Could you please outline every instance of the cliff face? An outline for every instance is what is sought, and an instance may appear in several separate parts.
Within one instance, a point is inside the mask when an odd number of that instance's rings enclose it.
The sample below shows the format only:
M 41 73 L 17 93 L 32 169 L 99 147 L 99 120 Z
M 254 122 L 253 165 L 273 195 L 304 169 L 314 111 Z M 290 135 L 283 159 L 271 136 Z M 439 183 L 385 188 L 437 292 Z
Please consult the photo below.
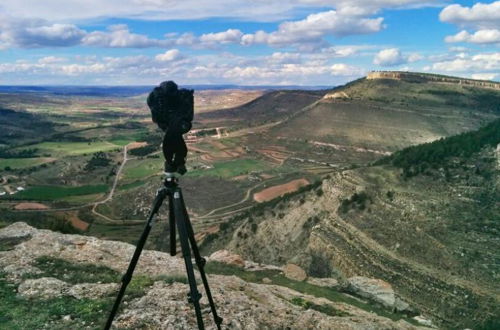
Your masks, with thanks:
M 0 286 L 2 301 L 0 308 L 0 328 L 53 329 L 102 329 L 118 287 L 117 282 L 127 266 L 134 249 L 132 245 L 120 242 L 106 241 L 80 235 L 66 235 L 45 230 L 38 230 L 23 223 L 17 223 L 0 230 Z M 417 329 L 403 320 L 396 321 L 368 312 L 349 304 L 304 294 L 283 286 L 247 282 L 235 276 L 209 275 L 209 280 L 219 314 L 224 318 L 223 329 Z M 114 323 L 115 329 L 196 329 L 195 312 L 187 301 L 188 287 L 185 283 L 183 260 L 155 251 L 144 251 L 119 313 Z M 201 301 L 206 329 L 214 329 L 206 298 Z M 203 293 L 201 285 L 198 290 Z
M 242 220 L 224 235 L 229 236 L 225 244 L 222 238 L 219 242 L 233 251 L 256 261 L 280 265 L 289 262 L 297 263 L 313 276 L 336 276 L 340 279 L 358 275 L 383 279 L 393 285 L 401 296 L 423 313 L 430 315 L 447 326 L 464 327 L 481 324 L 499 314 L 500 288 L 498 284 L 498 268 L 495 264 L 496 253 L 499 249 L 494 227 L 488 228 L 487 222 L 498 213 L 498 203 L 486 208 L 489 198 L 494 198 L 500 177 L 495 162 L 488 162 L 492 176 L 473 175 L 475 163 L 480 159 L 495 159 L 497 150 L 488 150 L 447 174 L 451 181 L 422 176 L 408 181 L 402 179 L 397 171 L 381 167 L 364 168 L 341 172 L 324 181 L 322 186 L 306 193 L 277 203 Z M 485 220 L 484 224 L 474 228 L 476 222 Z
M 483 88 L 488 88 L 493 89 L 500 90 L 500 83 L 496 82 L 462 78 L 448 76 L 423 73 L 408 72 L 396 71 L 376 71 L 368 73 L 366 79 L 370 80 L 377 79 L 388 79 L 403 80 L 411 82 L 436 82 L 441 83 L 456 84 L 474 87 Z

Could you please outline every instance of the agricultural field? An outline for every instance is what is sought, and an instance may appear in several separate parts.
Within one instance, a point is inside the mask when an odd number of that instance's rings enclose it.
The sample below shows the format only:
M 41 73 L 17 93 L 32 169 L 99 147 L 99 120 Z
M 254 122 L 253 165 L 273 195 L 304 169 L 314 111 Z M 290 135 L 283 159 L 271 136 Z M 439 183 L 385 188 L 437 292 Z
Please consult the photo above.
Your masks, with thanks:
M 5 135 L 0 134 L 0 207 L 8 212 L 7 223 L 28 218 L 52 219 L 63 228 L 69 226 L 95 236 L 134 241 L 143 223 L 156 190 L 161 186 L 164 161 L 161 151 L 162 132 L 151 122 L 149 111 L 145 105 L 146 93 L 124 96 L 104 95 L 100 89 L 98 95 L 56 95 L 48 93 L 0 94 L 1 125 L 6 131 Z M 197 230 L 211 228 L 230 216 L 254 204 L 253 193 L 298 179 L 311 182 L 321 177 L 309 171 L 311 164 L 297 164 L 287 159 L 293 153 L 285 150 L 279 162 L 261 146 L 262 142 L 254 138 L 261 125 L 281 119 L 320 97 L 317 92 L 266 92 L 262 90 L 209 90 L 198 93 L 196 112 L 200 115 L 195 118 L 194 131 L 202 129 L 189 144 L 188 172 L 181 180 L 187 205 Z M 224 134 L 215 135 L 219 125 L 231 124 L 242 115 L 244 125 L 224 126 Z M 154 231 L 153 236 L 161 234 Z

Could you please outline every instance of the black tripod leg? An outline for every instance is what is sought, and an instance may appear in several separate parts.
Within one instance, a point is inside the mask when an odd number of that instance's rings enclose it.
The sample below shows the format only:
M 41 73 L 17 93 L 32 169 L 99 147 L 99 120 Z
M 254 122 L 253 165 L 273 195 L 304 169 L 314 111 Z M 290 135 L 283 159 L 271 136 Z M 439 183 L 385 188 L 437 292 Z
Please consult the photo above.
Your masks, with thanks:
M 169 194 L 169 220 L 170 250 L 170 255 L 175 257 L 176 253 L 176 239 L 175 216 L 173 202 L 173 198 L 172 194 Z
M 201 276 L 202 280 L 207 296 L 213 317 L 218 329 L 221 330 L 221 324 L 223 320 L 220 316 L 218 316 L 206 275 L 204 268 L 206 261 L 201 255 L 199 251 L 190 219 L 185 206 L 184 200 L 182 196 L 182 192 L 179 191 L 181 199 L 185 222 L 189 238 L 197 266 Z
M 135 249 L 134 253 L 127 270 L 125 274 L 122 279 L 122 285 L 116 299 L 106 324 L 105 329 L 106 330 L 110 329 L 112 323 L 122 299 L 124 295 L 126 289 L 131 279 L 139 258 L 143 249 L 145 243 L 152 227 L 153 223 L 153 219 L 155 215 L 158 211 L 161 206 L 163 201 L 166 196 L 166 189 L 160 189 L 157 193 L 156 197 L 153 203 L 153 206 L 148 217 L 147 222 Z
M 176 223 L 177 223 L 182 252 L 186 267 L 186 268 L 190 290 L 189 302 L 193 303 L 197 319 L 198 329 L 203 330 L 204 327 L 199 300 L 201 299 L 201 295 L 198 291 L 192 262 L 189 242 L 184 209 L 183 207 L 182 196 L 178 188 L 176 189 L 173 195 L 173 205 Z

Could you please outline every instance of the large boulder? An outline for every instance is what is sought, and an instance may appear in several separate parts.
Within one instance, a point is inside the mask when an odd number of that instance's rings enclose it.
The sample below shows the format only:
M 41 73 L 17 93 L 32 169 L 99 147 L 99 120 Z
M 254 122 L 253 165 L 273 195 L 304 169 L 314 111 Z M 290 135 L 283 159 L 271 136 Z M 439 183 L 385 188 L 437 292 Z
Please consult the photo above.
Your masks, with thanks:
M 299 281 L 303 281 L 307 279 L 307 275 L 305 271 L 300 267 L 298 265 L 292 264 L 287 264 L 283 269 L 285 277 L 286 277 L 293 280 Z
M 218 250 L 210 255 L 209 258 L 210 261 L 214 261 L 232 265 L 243 268 L 245 267 L 245 261 L 240 255 L 229 252 L 231 251 L 225 250 Z
M 356 276 L 348 279 L 348 289 L 353 293 L 371 300 L 381 304 L 386 307 L 393 308 L 396 302 L 396 297 L 393 289 L 391 285 L 383 280 L 369 278 L 360 276 Z

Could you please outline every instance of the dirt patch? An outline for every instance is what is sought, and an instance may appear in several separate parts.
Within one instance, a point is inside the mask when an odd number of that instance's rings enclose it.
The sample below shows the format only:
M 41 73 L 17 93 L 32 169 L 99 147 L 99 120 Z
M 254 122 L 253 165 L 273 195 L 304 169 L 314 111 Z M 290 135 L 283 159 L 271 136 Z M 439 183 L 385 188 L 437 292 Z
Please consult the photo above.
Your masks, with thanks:
M 201 159 L 208 162 L 212 162 L 228 160 L 234 159 L 240 157 L 244 154 L 245 154 L 245 150 L 244 149 L 240 147 L 229 149 L 228 147 L 227 149 L 201 155 Z
M 284 184 L 279 185 L 267 188 L 261 191 L 254 194 L 253 197 L 255 201 L 259 202 L 263 202 L 271 200 L 277 197 L 283 196 L 285 194 L 293 192 L 299 189 L 300 187 L 308 185 L 309 181 L 304 178 L 300 179 L 297 179 Z
M 82 220 L 75 214 L 70 214 L 69 217 L 69 221 L 71 222 L 72 226 L 80 230 L 85 231 L 88 229 L 89 225 L 90 224 Z
M 128 150 L 136 149 L 142 147 L 147 146 L 148 143 L 146 142 L 132 142 L 127 145 Z
M 234 177 L 230 180 L 236 181 L 240 181 L 244 180 L 248 178 L 248 175 L 242 175 Z
M 41 210 L 48 209 L 50 208 L 46 205 L 39 203 L 30 202 L 26 202 L 24 203 L 20 203 L 16 205 L 15 205 L 14 209 L 19 210 Z
M 291 154 L 284 149 L 285 148 L 271 146 L 263 149 L 257 149 L 256 151 L 269 159 L 273 162 L 281 165 L 290 155 Z

